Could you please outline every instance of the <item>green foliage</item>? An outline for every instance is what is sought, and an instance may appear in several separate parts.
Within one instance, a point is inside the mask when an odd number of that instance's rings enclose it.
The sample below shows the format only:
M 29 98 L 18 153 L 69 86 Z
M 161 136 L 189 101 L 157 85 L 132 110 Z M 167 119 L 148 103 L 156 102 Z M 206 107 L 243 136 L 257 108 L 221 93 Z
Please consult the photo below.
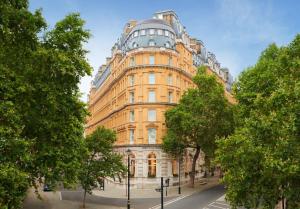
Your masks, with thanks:
M 126 170 L 122 162 L 122 157 L 118 154 L 113 152 L 113 145 L 116 140 L 116 134 L 112 130 L 102 127 L 98 127 L 92 134 L 86 137 L 85 143 L 87 148 L 86 152 L 83 156 L 83 160 L 81 168 L 80 176 L 80 180 L 82 187 L 84 190 L 84 200 L 83 204 L 85 208 L 85 199 L 86 193 L 92 194 L 92 189 L 96 188 L 98 180 L 101 178 L 119 176 L 123 174 Z
M 0 5 L 0 131 L 0 165 L 1 190 L 0 197 L 0 205 L 6 204 L 3 199 L 9 199 L 15 202 L 10 204 L 12 208 L 18 208 L 25 194 L 24 186 L 32 186 L 39 180 L 46 178 L 49 183 L 54 185 L 60 180 L 67 185 L 76 182 L 79 168 L 81 164 L 81 154 L 84 149 L 83 138 L 84 121 L 87 113 L 85 105 L 79 99 L 80 94 L 78 84 L 82 76 L 90 74 L 91 69 L 86 58 L 86 52 L 83 48 L 83 44 L 89 39 L 89 32 L 83 28 L 85 22 L 76 14 L 68 15 L 65 19 L 57 23 L 53 30 L 46 31 L 46 24 L 39 10 L 33 13 L 28 10 L 28 0 L 17 1 L 13 0 L 3 0 Z M 14 172 L 10 169 L 15 171 L 14 176 L 21 182 L 19 186 L 15 184 L 10 187 L 5 186 L 3 182 L 12 182 L 13 177 L 5 174 Z M 23 182 L 32 182 L 27 185 Z
M 226 136 L 233 131 L 233 114 L 231 106 L 225 97 L 223 86 L 216 79 L 215 75 L 207 75 L 205 67 L 199 68 L 197 73 L 193 80 L 196 85 L 196 88 L 188 90 L 182 97 L 179 103 L 176 107 L 171 109 L 166 112 L 166 123 L 168 130 L 163 145 L 164 150 L 172 155 L 176 155 L 181 148 L 192 148 L 196 149 L 193 161 L 193 169 L 191 177 L 192 183 L 193 186 L 196 161 L 198 159 L 200 148 L 208 158 L 213 158 L 216 147 L 216 138 Z
M 284 198 L 288 201 L 289 208 L 300 208 L 300 137 L 299 133 L 300 107 L 300 35 L 298 35 L 292 43 L 285 47 L 278 47 L 274 44 L 271 45 L 263 52 L 256 65 L 248 69 L 241 74 L 235 88 L 235 94 L 238 101 L 237 110 L 237 117 L 238 127 L 232 136 L 226 139 L 218 141 L 218 160 L 226 172 L 223 180 L 227 185 L 227 192 L 226 197 L 234 207 L 243 205 L 247 208 L 257 208 L 259 204 L 265 208 L 273 208 L 278 202 Z

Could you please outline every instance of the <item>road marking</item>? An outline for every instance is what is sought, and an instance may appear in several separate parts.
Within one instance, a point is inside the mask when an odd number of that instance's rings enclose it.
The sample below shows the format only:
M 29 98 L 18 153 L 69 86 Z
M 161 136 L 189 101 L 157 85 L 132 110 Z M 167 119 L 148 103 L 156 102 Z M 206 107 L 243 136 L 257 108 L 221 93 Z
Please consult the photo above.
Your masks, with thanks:
M 59 194 L 59 200 L 62 200 L 62 195 L 60 191 Z
M 219 202 L 220 201 L 217 201 L 214 203 L 226 206 L 230 206 L 228 204 Z
M 185 196 L 181 196 L 174 199 L 168 201 L 164 203 L 164 206 L 171 204 L 184 198 L 190 195 L 183 195 Z M 161 208 L 161 204 L 154 206 L 148 209 L 157 209 Z
M 224 209 L 228 209 L 228 207 L 222 207 L 214 205 L 216 202 L 213 202 L 208 205 L 216 208 Z

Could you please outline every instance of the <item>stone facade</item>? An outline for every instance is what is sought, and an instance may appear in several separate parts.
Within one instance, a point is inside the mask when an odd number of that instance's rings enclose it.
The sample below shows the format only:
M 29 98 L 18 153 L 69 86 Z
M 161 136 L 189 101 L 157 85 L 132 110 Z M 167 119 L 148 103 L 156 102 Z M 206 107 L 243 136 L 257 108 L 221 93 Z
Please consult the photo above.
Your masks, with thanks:
M 87 120 L 85 134 L 91 134 L 99 125 L 115 130 L 117 134 L 117 140 L 114 150 L 126 156 L 125 152 L 129 147 L 132 152 L 132 183 L 141 188 L 158 184 L 160 176 L 171 177 L 171 184 L 176 184 L 178 172 L 178 161 L 172 159 L 161 151 L 160 145 L 166 130 L 164 115 L 165 111 L 177 104 L 186 89 L 195 87 L 192 80 L 199 66 L 203 65 L 207 66 L 207 73 L 215 74 L 220 82 L 227 88 L 226 95 L 230 101 L 235 102 L 229 93 L 232 82 L 232 78 L 229 73 L 228 69 L 224 68 L 218 63 L 214 54 L 207 52 L 202 42 L 189 36 L 173 11 L 162 11 L 154 14 L 153 19 L 138 21 L 132 20 L 127 23 L 121 36 L 112 48 L 112 56 L 108 58 L 106 64 L 101 66 L 93 81 L 89 96 L 88 107 L 91 114 Z M 185 155 L 181 170 L 184 181 L 188 179 L 191 166 L 191 156 L 194 150 L 188 150 Z M 197 177 L 201 176 L 201 167 L 204 163 L 202 154 L 197 164 Z

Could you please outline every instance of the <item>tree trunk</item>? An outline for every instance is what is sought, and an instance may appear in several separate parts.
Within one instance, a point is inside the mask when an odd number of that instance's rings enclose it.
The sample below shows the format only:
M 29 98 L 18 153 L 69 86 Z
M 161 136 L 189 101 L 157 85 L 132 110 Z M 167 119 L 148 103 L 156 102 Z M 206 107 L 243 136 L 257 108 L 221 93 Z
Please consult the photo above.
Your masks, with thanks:
M 200 147 L 198 147 L 197 146 L 196 151 L 193 158 L 192 167 L 192 172 L 190 174 L 190 181 L 191 187 L 194 187 L 195 179 L 195 172 L 196 162 L 199 156 L 200 152 Z
M 87 193 L 85 189 L 84 191 L 83 204 L 83 208 L 85 208 L 86 204 L 85 206 L 86 198 L 86 193 Z

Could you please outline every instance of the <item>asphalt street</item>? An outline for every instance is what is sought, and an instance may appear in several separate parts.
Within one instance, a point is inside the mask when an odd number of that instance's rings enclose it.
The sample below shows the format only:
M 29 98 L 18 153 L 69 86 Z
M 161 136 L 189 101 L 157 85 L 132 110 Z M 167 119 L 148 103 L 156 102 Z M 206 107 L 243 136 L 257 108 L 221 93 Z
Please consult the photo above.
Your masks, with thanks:
M 224 202 L 220 204 L 216 200 L 220 197 L 225 193 L 225 188 L 221 185 L 219 185 L 214 187 L 194 194 L 190 196 L 184 197 L 185 196 L 180 197 L 164 198 L 165 205 L 164 208 L 167 209 L 201 209 L 205 208 L 206 209 L 222 209 L 220 208 L 226 209 L 230 207 Z M 144 198 L 134 199 L 134 197 L 131 201 L 132 208 L 137 209 L 160 209 L 160 198 Z M 88 203 L 100 204 L 111 205 L 115 206 L 126 207 L 127 201 L 126 199 L 116 198 L 110 198 L 88 195 L 87 200 Z M 62 191 L 62 199 L 65 200 L 78 201 L 82 201 L 83 196 L 82 191 Z

